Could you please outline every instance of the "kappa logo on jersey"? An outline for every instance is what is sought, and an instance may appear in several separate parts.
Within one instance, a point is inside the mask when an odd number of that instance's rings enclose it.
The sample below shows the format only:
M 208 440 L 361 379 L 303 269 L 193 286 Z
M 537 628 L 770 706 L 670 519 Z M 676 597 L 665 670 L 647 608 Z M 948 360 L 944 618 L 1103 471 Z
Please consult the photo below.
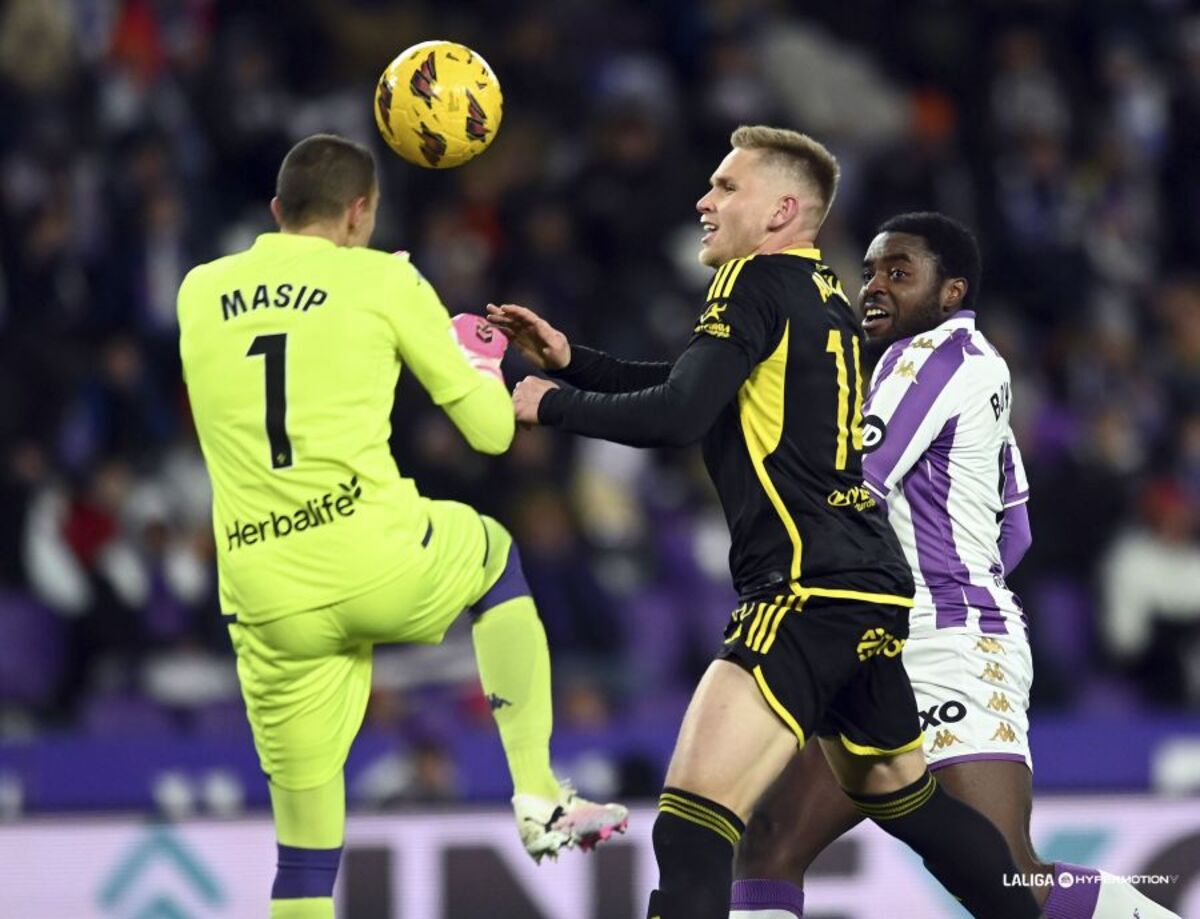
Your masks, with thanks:
M 925 349 L 934 350 L 935 346 L 933 340 L 927 337 L 923 337 L 915 339 L 909 346 L 909 347 L 916 349 Z
M 1010 701 L 1005 693 L 999 692 L 994 692 L 986 706 L 989 710 L 1008 713 L 1012 712 L 1013 708 Z
M 857 646 L 857 653 L 860 661 L 865 661 L 881 653 L 886 657 L 893 658 L 899 655 L 903 649 L 905 641 L 894 637 L 882 627 L 875 627 L 865 631 Z
M 954 744 L 962 742 L 951 730 L 941 730 L 936 733 L 932 747 L 933 751 L 940 751 L 949 747 Z
M 957 700 L 952 700 L 939 705 L 935 705 L 925 710 L 919 710 L 922 731 L 931 727 L 938 727 L 945 723 L 957 723 L 966 717 L 967 711 L 965 706 Z
M 836 490 L 828 495 L 827 502 L 831 507 L 852 507 L 856 510 L 861 511 L 869 509 L 876 506 L 876 501 L 869 491 L 863 486 L 856 486 L 845 490 Z
M 898 364 L 896 371 L 897 376 L 904 379 L 915 380 L 917 374 L 914 361 L 903 361 Z
M 1002 683 L 1006 682 L 1006 678 L 1004 672 L 998 663 L 991 662 L 985 665 L 979 679 Z
M 980 652 L 991 654 L 1006 654 L 1004 647 L 997 639 L 988 637 L 981 637 L 978 641 L 976 647 Z
M 339 493 L 327 492 L 319 498 L 310 499 L 302 506 L 282 515 L 271 511 L 269 518 L 254 522 L 242 523 L 236 520 L 231 527 L 226 527 L 227 552 L 266 541 L 271 538 L 282 539 L 315 527 L 336 523 L 339 518 L 352 517 L 356 511 L 356 503 L 362 494 L 362 488 L 358 481 L 358 477 L 354 475 L 348 483 L 338 483 Z
M 704 333 L 720 338 L 728 338 L 731 331 L 730 325 L 721 319 L 728 307 L 728 303 L 711 303 L 700 317 L 693 331 L 697 333 Z
M 995 741 L 996 740 L 1008 743 L 1014 743 L 1018 740 L 1016 733 L 1011 726 L 1006 723 L 1002 723 L 994 733 L 990 739 Z
M 886 424 L 879 416 L 871 414 L 862 419 L 862 448 L 864 454 L 873 452 L 882 445 L 886 437 Z

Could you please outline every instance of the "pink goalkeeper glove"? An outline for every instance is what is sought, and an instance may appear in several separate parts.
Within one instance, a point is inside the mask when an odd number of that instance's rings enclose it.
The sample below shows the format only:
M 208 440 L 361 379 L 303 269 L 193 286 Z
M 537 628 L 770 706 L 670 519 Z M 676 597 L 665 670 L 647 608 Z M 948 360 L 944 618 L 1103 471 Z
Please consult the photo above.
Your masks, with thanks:
M 471 365 L 481 372 L 489 374 L 504 383 L 500 367 L 508 342 L 507 338 L 480 316 L 472 314 L 459 314 L 452 317 L 452 330 L 457 343 Z

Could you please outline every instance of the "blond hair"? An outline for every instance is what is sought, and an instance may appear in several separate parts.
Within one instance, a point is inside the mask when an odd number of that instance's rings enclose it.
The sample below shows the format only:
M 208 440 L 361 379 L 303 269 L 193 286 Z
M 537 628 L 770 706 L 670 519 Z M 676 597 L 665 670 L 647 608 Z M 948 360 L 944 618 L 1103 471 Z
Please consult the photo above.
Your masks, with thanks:
M 743 125 L 731 133 L 730 142 L 735 149 L 761 150 L 772 164 L 783 169 L 802 182 L 814 188 L 820 200 L 821 209 L 818 215 L 818 224 L 823 222 L 831 207 L 836 194 L 840 173 L 837 160 L 824 145 L 807 135 L 793 130 L 760 125 L 749 126 Z

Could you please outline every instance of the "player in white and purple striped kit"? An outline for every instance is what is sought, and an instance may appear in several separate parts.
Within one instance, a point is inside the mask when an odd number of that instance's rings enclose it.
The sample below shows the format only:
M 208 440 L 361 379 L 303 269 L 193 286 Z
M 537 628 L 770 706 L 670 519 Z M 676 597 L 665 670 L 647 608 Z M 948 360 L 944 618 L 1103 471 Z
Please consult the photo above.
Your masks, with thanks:
M 1009 426 L 1010 378 L 1006 362 L 975 326 L 975 312 L 961 307 L 930 329 L 893 341 L 878 364 L 864 411 L 864 483 L 877 499 L 887 502 L 889 521 L 912 568 L 916 591 L 904 661 L 913 681 L 926 736 L 926 758 L 932 768 L 973 761 L 1010 761 L 1031 766 L 1026 712 L 1033 671 L 1024 616 L 1017 596 L 1005 585 L 1004 574 L 1014 569 L 1032 542 L 1027 511 L 1028 486 L 1018 449 Z M 866 285 L 864 326 L 874 342 L 897 328 L 897 319 L 887 315 L 873 280 Z M 879 250 L 879 267 L 868 254 L 868 270 L 900 276 L 911 272 L 912 254 L 902 251 L 903 242 L 892 238 Z M 942 317 L 940 313 L 928 316 L 922 328 Z
M 1094 883 L 1101 873 L 1091 868 L 1041 862 L 1031 843 L 1032 772 L 1027 719 L 1032 666 L 1024 612 L 1005 580 L 1029 547 L 1028 484 L 1009 422 L 1011 392 L 1008 365 L 976 327 L 974 309 L 981 271 L 977 244 L 968 229 L 938 213 L 901 214 L 882 224 L 865 257 L 859 303 L 869 343 L 886 349 L 876 367 L 863 417 L 864 484 L 877 501 L 886 502 L 890 522 L 911 566 L 917 590 L 903 658 L 920 709 L 927 762 L 941 785 L 992 820 L 1005 836 L 1020 872 L 1027 878 L 1060 878 L 1065 871 L 1080 882 L 1043 884 L 1035 892 L 1048 919 L 1156 919 L 1175 915 L 1122 882 Z M 804 749 L 759 804 L 738 847 L 731 916 L 737 919 L 789 919 L 803 915 L 803 875 L 814 857 L 861 819 L 812 745 Z

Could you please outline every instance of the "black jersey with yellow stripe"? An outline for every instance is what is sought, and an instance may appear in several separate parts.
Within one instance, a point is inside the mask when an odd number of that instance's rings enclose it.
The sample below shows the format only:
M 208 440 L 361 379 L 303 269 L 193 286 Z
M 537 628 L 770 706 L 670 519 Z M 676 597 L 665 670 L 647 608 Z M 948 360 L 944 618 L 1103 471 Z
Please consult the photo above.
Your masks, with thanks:
M 911 606 L 913 581 L 906 561 L 882 510 L 863 486 L 861 409 L 863 400 L 862 330 L 836 276 L 822 261 L 817 249 L 799 249 L 729 261 L 717 271 L 708 289 L 704 309 L 695 325 L 693 340 L 706 335 L 740 351 L 751 369 L 736 398 L 724 407 L 702 441 L 703 456 L 718 493 L 732 536 L 730 563 L 735 586 L 742 598 L 781 593 L 866 599 Z

